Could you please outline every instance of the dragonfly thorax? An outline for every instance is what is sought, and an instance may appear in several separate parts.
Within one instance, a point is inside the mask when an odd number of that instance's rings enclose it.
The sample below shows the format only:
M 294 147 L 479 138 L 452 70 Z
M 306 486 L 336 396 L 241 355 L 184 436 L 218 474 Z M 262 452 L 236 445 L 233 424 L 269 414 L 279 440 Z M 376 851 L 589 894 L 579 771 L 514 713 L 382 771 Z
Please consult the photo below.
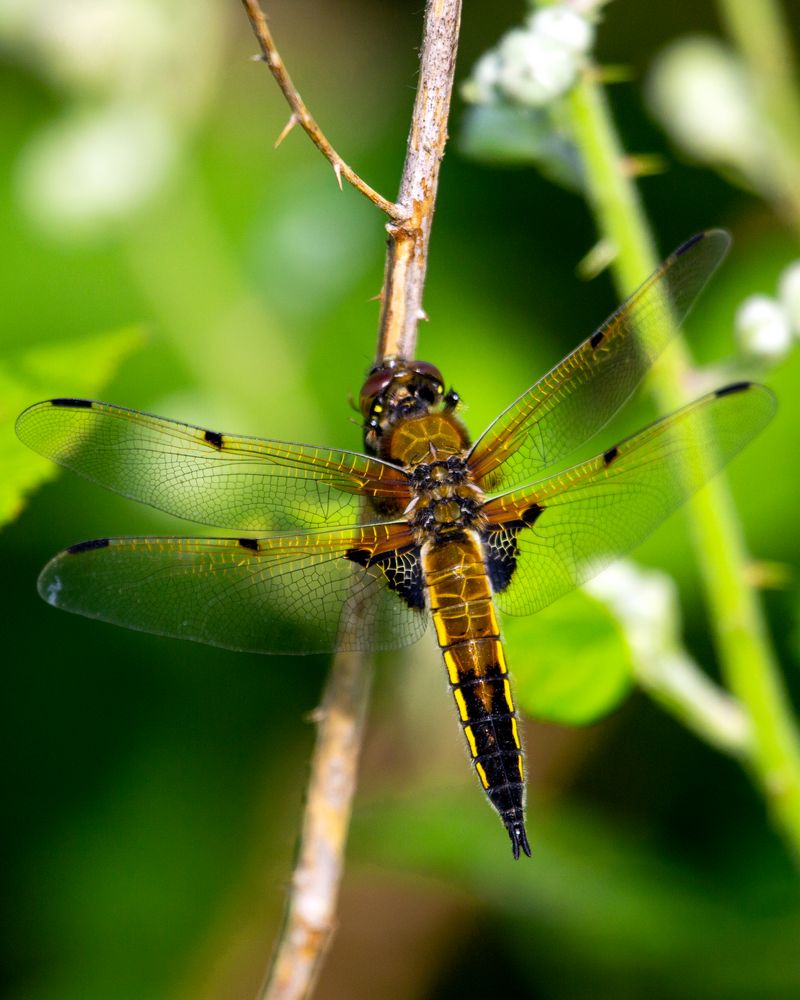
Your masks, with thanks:
M 418 492 L 433 490 L 438 486 L 457 485 L 466 481 L 468 477 L 466 460 L 459 455 L 452 455 L 443 460 L 419 463 L 412 469 L 411 476 L 412 484 Z
M 453 459 L 417 469 L 412 477 L 414 483 L 416 495 L 407 515 L 418 536 L 419 543 L 429 540 L 440 540 L 479 525 L 483 519 L 482 513 L 484 498 L 482 491 L 469 478 L 463 460 Z M 458 462 L 464 465 L 464 470 L 458 468 Z

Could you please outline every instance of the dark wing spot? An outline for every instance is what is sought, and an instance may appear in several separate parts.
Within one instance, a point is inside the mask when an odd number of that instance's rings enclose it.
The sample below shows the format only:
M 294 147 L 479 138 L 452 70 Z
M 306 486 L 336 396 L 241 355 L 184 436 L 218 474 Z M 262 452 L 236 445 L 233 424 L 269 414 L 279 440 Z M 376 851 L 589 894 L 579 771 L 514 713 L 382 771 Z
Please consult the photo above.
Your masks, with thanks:
M 590 345 L 593 349 L 598 347 L 597 346 L 601 343 L 605 336 L 604 331 L 598 330 L 590 337 L 589 341 Z
M 522 514 L 520 518 L 501 525 L 491 526 L 484 532 L 482 539 L 487 561 L 487 571 L 494 593 L 501 593 L 508 587 L 515 571 L 518 552 L 517 536 L 519 532 L 534 525 L 545 508 L 537 503 L 532 503 Z
M 424 590 L 419 550 L 414 544 L 404 548 L 374 557 L 369 550 L 354 548 L 348 550 L 343 557 L 365 568 L 377 565 L 382 570 L 389 588 L 400 596 L 411 609 L 425 609 Z
M 618 454 L 618 447 L 614 446 L 603 453 L 603 459 L 607 467 L 617 458 Z
M 418 547 L 411 545 L 386 557 L 380 557 L 379 562 L 385 574 L 389 588 L 397 593 L 411 609 L 423 610 L 425 606 L 424 588 L 420 558 L 420 551 Z
M 722 397 L 744 391 L 750 388 L 753 383 L 746 381 L 741 381 L 743 382 L 734 383 L 716 390 L 715 393 L 716 397 Z
M 259 551 L 259 544 L 256 539 L 246 538 L 238 538 L 238 544 L 242 547 L 254 551 Z
M 345 553 L 343 557 L 365 568 L 371 564 L 372 553 L 368 550 L 355 548 L 350 548 Z
M 77 554 L 92 550 L 101 549 L 109 546 L 110 542 L 109 538 L 101 538 L 92 540 L 81 542 L 71 546 L 66 549 L 68 554 Z
M 702 232 L 693 236 L 675 250 L 674 256 L 679 257 L 681 256 L 706 237 L 706 233 Z
M 518 552 L 517 535 L 522 525 L 516 521 L 514 525 L 506 525 L 489 528 L 483 535 L 483 543 L 486 556 L 487 571 L 493 591 L 499 593 L 505 590 L 510 583 L 516 568 L 516 563 Z
M 51 405 L 56 406 L 74 408 L 92 408 L 93 404 L 92 401 L 84 399 L 68 398 L 57 398 L 50 400 Z
M 537 503 L 534 503 L 524 511 L 521 517 L 521 519 L 524 525 L 529 527 L 533 525 L 544 510 L 542 506 Z
M 223 447 L 223 437 L 221 433 L 213 431 L 206 430 L 204 434 L 204 440 L 219 450 Z

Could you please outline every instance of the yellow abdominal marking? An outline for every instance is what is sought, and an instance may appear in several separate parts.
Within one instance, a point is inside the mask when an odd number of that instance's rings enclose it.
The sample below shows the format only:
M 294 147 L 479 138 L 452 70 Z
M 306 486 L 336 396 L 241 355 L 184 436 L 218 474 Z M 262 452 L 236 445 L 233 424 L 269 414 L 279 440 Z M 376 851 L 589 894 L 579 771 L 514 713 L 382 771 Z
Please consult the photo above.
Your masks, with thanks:
M 459 680 L 458 665 L 451 651 L 446 649 L 444 652 L 444 659 L 447 670 L 450 683 L 453 685 L 457 684 Z
M 442 617 L 435 609 L 432 614 L 435 629 L 438 643 L 442 647 L 446 646 L 449 642 L 450 636 L 446 623 L 442 621 Z
M 477 756 L 477 747 L 473 731 L 469 725 L 463 728 L 469 744 L 471 753 L 473 757 Z
M 488 788 L 489 784 L 487 776 L 484 768 L 480 762 L 475 764 L 475 767 L 484 788 Z
M 511 690 L 510 684 L 507 678 L 504 681 L 504 689 L 505 699 L 510 712 L 514 714 L 514 707 Z
M 465 700 L 460 689 L 454 689 L 454 696 L 462 721 L 466 721 L 468 718 L 468 712 Z
M 512 726 L 512 730 L 513 736 L 517 749 L 521 749 L 521 746 L 518 731 L 518 726 L 516 717 L 513 715 L 511 720 Z
M 498 642 L 496 651 L 497 661 L 500 671 L 504 675 L 508 673 L 507 669 L 502 642 Z

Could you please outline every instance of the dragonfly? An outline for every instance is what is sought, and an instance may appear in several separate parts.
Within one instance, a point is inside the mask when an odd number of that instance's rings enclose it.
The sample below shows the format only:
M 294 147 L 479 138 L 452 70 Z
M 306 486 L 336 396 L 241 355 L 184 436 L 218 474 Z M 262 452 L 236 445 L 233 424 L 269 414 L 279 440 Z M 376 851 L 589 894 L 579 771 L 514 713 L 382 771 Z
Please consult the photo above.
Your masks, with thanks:
M 473 443 L 458 413 L 460 398 L 432 363 L 397 358 L 381 361 L 370 370 L 360 394 L 364 453 L 228 434 L 101 402 L 63 397 L 40 402 L 20 414 L 16 433 L 33 450 L 112 491 L 188 520 L 236 533 L 230 537 L 104 537 L 72 545 L 48 562 L 38 580 L 39 594 L 54 607 L 137 630 L 249 652 L 281 654 L 390 650 L 416 643 L 432 622 L 474 771 L 509 834 L 514 858 L 531 853 L 526 830 L 523 746 L 497 612 L 531 615 L 581 584 L 640 542 L 764 428 L 777 406 L 770 389 L 744 380 L 717 389 L 576 465 L 566 458 L 604 426 L 639 385 L 727 251 L 729 236 L 713 229 L 695 236 L 678 248 L 602 326 L 506 408 Z

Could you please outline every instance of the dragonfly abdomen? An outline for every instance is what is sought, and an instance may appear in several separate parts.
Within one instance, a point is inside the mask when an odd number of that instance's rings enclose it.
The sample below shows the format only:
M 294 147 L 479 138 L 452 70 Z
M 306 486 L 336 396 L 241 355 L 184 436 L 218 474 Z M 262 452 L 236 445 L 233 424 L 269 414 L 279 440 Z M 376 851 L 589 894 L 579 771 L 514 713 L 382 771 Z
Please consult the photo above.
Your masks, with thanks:
M 515 857 L 522 851 L 530 854 L 524 823 L 524 778 L 523 759 L 517 721 L 498 624 L 480 542 L 476 532 L 465 531 L 450 539 L 426 543 L 422 551 L 422 566 L 437 637 L 448 673 L 449 680 L 475 770 L 487 795 L 509 832 Z

